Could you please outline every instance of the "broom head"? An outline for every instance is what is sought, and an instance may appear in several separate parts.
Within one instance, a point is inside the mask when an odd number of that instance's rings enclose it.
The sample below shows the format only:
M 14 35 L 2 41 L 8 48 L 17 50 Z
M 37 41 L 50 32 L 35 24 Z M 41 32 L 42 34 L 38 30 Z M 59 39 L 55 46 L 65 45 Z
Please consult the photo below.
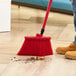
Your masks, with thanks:
M 42 56 L 53 55 L 52 47 L 51 44 L 50 39 L 52 38 L 48 37 L 43 37 L 42 35 L 38 34 L 37 33 L 36 37 L 25 37 L 25 40 L 20 50 L 17 54 L 18 55 L 32 56 Z

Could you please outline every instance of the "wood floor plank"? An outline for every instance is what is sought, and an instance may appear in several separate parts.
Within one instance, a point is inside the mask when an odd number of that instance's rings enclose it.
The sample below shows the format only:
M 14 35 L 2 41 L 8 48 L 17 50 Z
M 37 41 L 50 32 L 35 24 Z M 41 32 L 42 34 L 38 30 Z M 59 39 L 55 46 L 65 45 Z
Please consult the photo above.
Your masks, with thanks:
M 0 64 L 0 76 L 1 76 L 1 73 L 2 75 L 4 71 L 8 65 L 9 64 L 2 64 L 4 63 Z
M 46 75 L 51 76 L 49 75 L 56 76 L 75 76 L 76 74 L 76 67 L 75 69 L 76 65 L 76 61 L 73 61 L 65 59 L 64 57 L 56 54 L 57 55 L 48 58 L 48 59 L 41 61 L 33 61 L 29 60 L 29 61 L 24 60 L 23 62 L 23 60 L 11 62 L 4 72 L 1 76 L 26 76 L 24 75 L 29 76 L 48 76 Z
M 66 41 L 69 42 L 67 41 L 72 42 L 74 39 L 75 33 L 74 24 L 68 24 L 67 27 L 66 26 L 60 35 L 58 39 L 59 40 Z

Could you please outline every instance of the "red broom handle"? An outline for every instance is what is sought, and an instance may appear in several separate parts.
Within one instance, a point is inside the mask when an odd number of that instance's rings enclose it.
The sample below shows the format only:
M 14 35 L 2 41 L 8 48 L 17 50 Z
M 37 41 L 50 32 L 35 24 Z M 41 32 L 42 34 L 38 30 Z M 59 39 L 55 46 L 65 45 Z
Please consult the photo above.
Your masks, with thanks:
M 50 0 L 48 5 L 47 10 L 44 21 L 41 31 L 41 35 L 43 35 L 44 31 L 47 21 L 50 10 L 52 4 L 52 0 Z

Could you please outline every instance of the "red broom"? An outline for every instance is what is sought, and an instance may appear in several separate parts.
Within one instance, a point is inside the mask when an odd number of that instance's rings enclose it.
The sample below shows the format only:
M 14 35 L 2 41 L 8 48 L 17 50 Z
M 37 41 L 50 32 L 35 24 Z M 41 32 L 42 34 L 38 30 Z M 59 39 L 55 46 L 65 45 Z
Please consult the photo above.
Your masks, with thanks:
M 52 4 L 52 0 L 50 0 L 48 6 L 46 14 L 44 21 L 43 26 L 41 30 L 41 33 L 36 35 L 36 37 L 32 36 L 34 37 L 25 37 L 25 40 L 20 50 L 17 54 L 17 55 L 21 55 L 34 56 L 42 56 L 53 55 L 53 53 L 50 40 L 52 38 L 48 37 L 43 37 L 43 35 L 45 27 L 47 20 L 50 10 Z

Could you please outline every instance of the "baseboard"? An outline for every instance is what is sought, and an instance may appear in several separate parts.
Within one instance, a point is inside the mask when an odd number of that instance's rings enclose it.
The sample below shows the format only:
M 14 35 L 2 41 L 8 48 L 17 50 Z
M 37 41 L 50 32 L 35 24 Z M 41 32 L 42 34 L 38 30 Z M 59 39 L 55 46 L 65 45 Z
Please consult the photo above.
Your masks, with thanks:
M 15 4 L 19 6 L 20 7 L 21 6 L 25 6 L 33 8 L 46 10 L 47 8 L 47 7 L 36 5 L 25 3 L 18 2 L 14 1 L 12 1 L 12 4 Z M 52 8 L 51 11 L 56 12 L 67 14 L 73 15 L 73 12 L 68 10 L 59 9 L 55 8 Z

